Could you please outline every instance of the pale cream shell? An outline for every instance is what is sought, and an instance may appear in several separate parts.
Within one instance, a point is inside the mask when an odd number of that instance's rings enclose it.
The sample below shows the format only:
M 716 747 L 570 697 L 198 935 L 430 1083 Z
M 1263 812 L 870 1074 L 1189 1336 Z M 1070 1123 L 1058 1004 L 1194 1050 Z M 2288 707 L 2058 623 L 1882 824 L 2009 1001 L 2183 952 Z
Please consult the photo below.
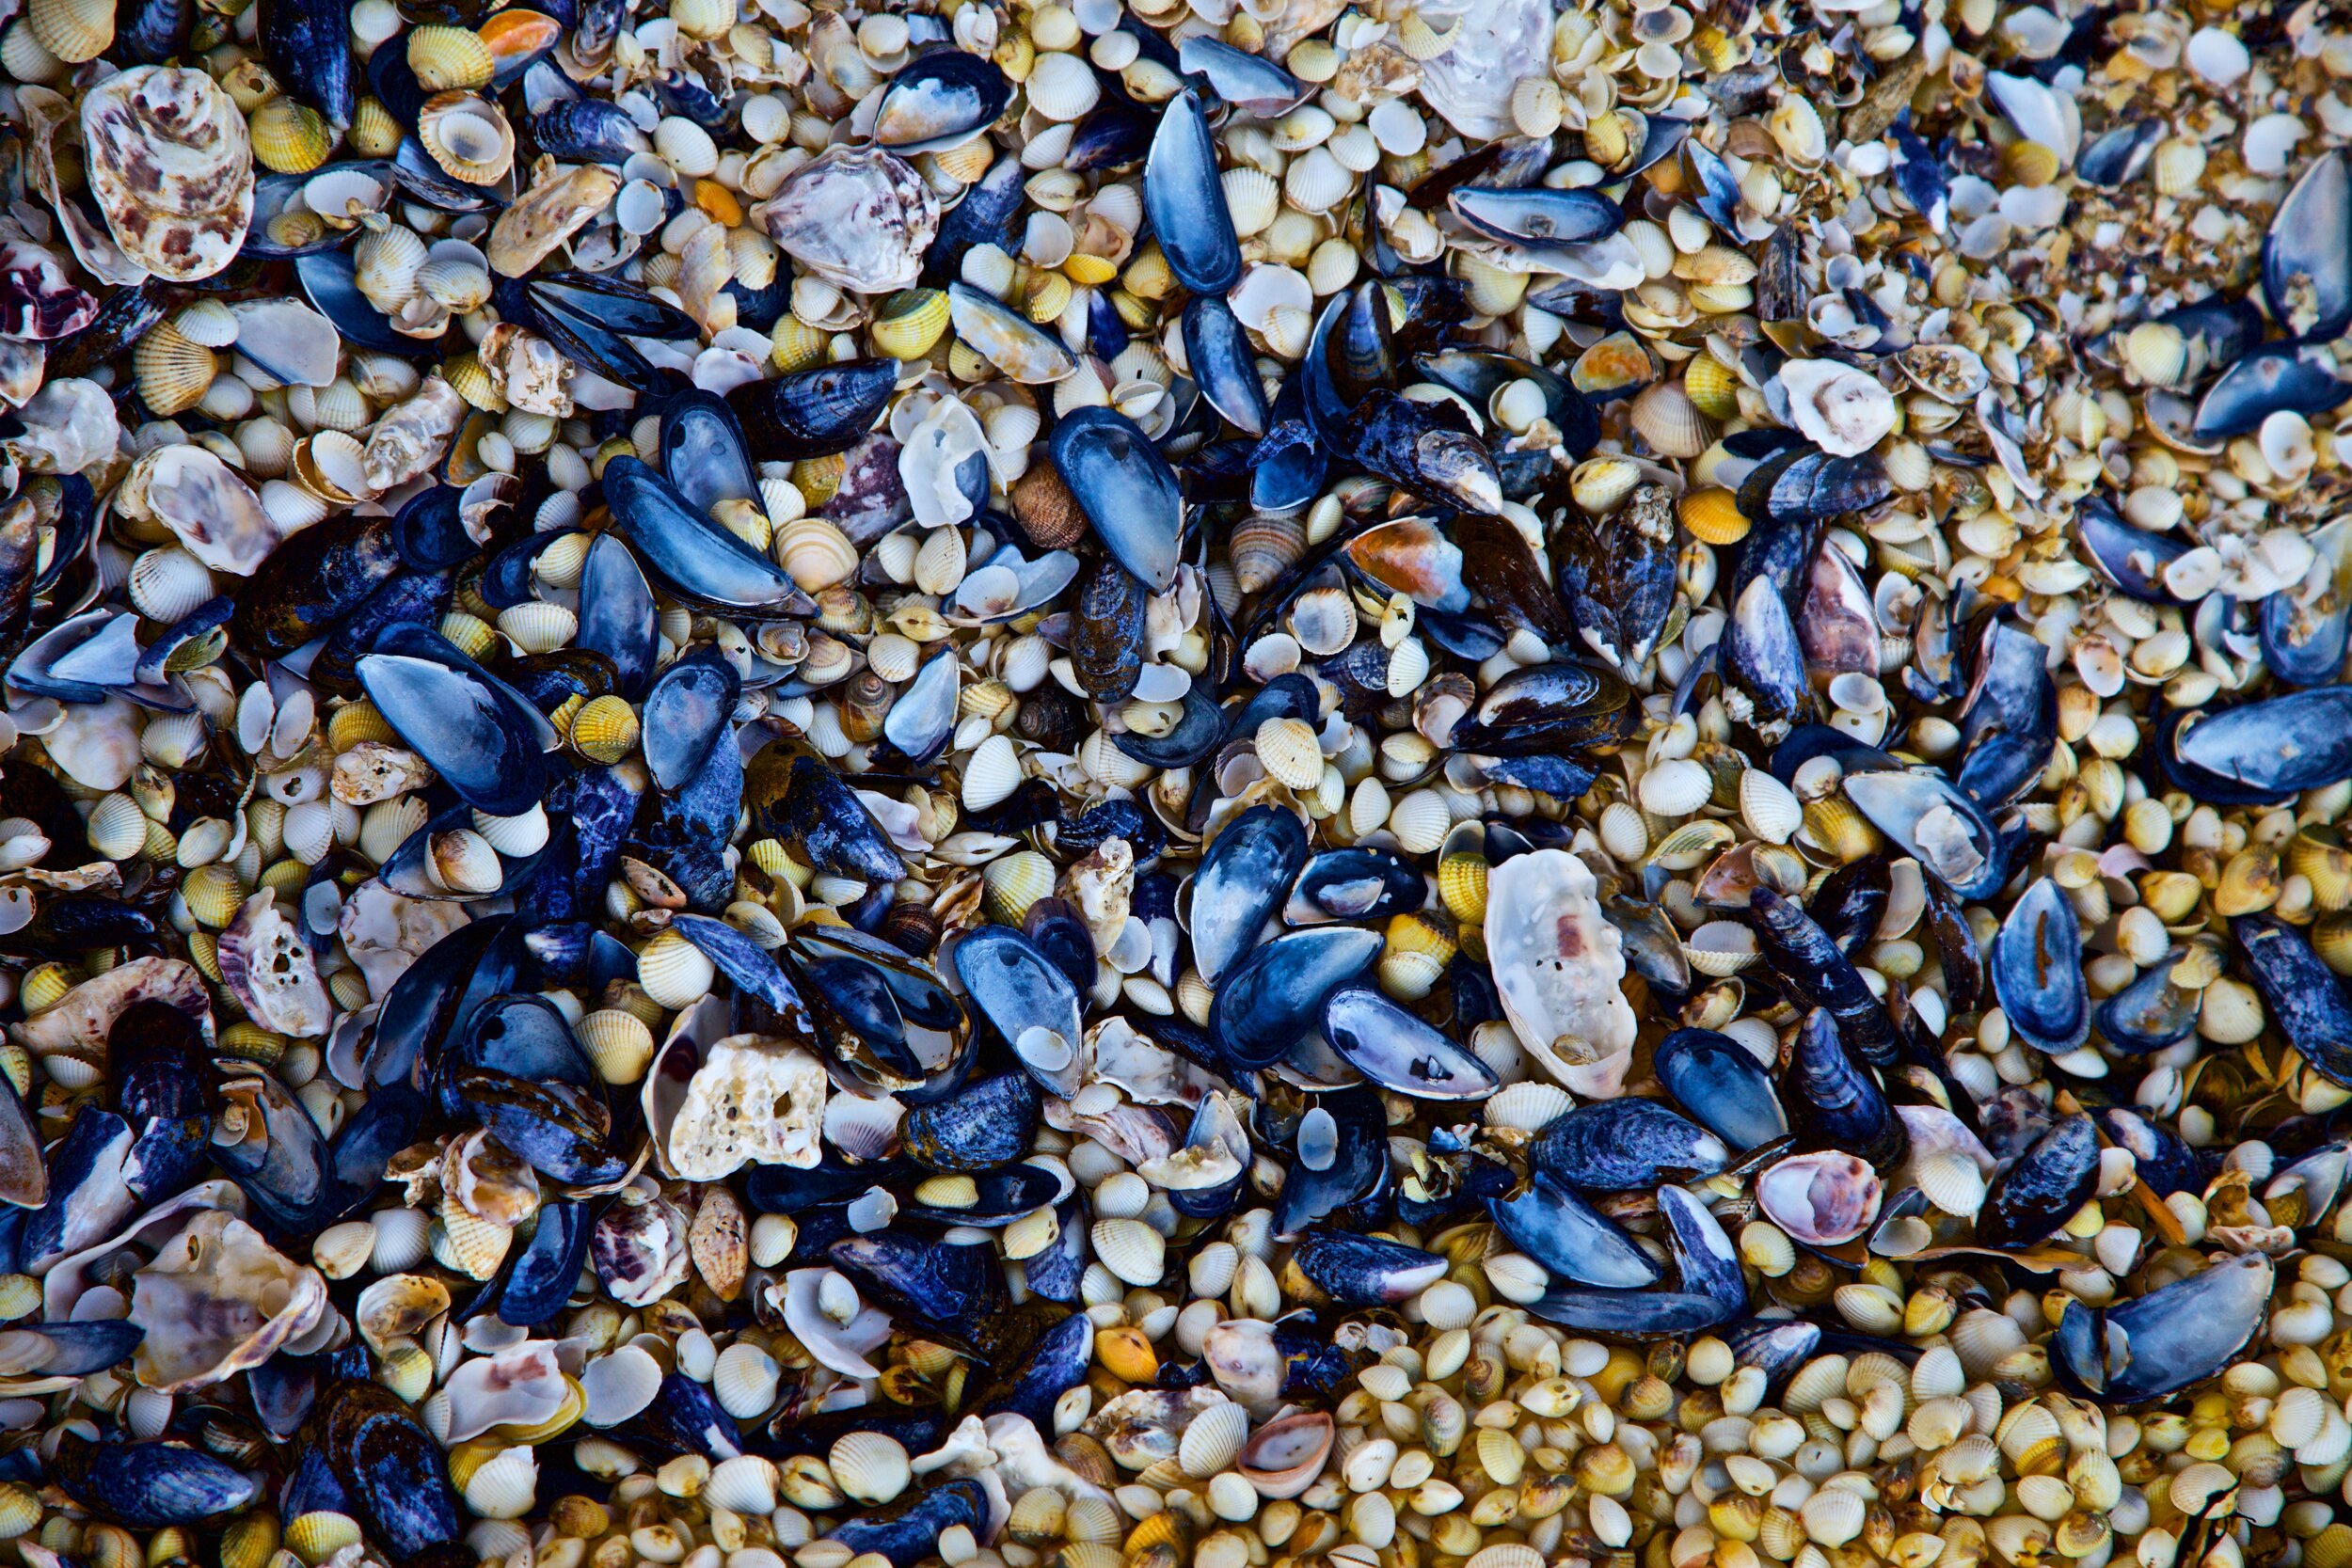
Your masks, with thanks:
M 1151 1226 L 1138 1219 L 1104 1219 L 1096 1222 L 1089 1233 L 1098 1260 L 1119 1279 L 1137 1287 L 1157 1285 L 1166 1267 L 1166 1242 Z

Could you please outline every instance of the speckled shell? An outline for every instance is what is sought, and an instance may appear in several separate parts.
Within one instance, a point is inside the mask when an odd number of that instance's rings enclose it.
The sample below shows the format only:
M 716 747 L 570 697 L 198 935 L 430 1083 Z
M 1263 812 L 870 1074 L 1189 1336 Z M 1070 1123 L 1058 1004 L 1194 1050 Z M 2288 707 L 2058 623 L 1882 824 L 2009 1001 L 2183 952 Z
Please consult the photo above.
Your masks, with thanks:
M 234 102 L 201 71 L 145 66 L 121 72 L 93 87 L 82 101 L 81 126 L 90 188 L 117 243 L 128 258 L 165 279 L 184 282 L 205 278 L 226 267 L 237 252 L 253 214 L 253 161 L 246 125 Z
M 799 169 L 755 214 L 771 237 L 808 271 L 846 290 L 878 294 L 914 284 L 923 255 L 939 230 L 939 200 L 909 164 L 882 149 L 853 150 L 835 148 Z

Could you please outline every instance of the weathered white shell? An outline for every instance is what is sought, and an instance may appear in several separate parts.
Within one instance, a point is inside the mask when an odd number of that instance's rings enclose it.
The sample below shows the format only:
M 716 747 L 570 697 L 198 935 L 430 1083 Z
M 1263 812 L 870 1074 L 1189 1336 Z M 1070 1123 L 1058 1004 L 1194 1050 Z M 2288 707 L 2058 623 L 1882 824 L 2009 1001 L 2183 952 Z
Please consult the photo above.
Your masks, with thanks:
M 939 210 L 936 197 L 912 166 L 887 150 L 834 148 L 797 170 L 754 214 L 775 243 L 812 273 L 846 290 L 875 294 L 907 287 L 916 279 L 923 255 L 938 230 Z
M 141 65 L 92 86 L 81 102 L 81 130 L 90 189 L 123 255 L 153 274 L 182 283 L 210 277 L 235 258 L 252 216 L 254 182 L 251 150 L 246 123 L 234 102 L 202 71 Z
M 719 1180 L 749 1162 L 811 1168 L 820 1158 L 819 1134 L 827 1083 L 822 1063 L 802 1049 L 751 1035 L 727 1037 L 711 1046 L 689 1084 L 685 1099 L 670 1127 L 666 1146 L 669 1164 L 682 1180 Z
M 277 546 L 280 532 L 262 507 L 260 497 L 211 450 L 184 442 L 158 447 L 138 458 L 117 493 L 116 505 L 135 518 L 158 522 L 170 531 L 201 565 L 236 576 L 249 576 Z
M 1559 849 L 1541 849 L 1512 857 L 1489 872 L 1486 938 L 1504 1012 L 1523 1045 L 1573 1093 L 1596 1098 L 1613 1096 L 1621 1086 L 1638 1026 L 1634 1014 L 1619 989 L 1626 968 L 1620 933 L 1599 912 L 1592 873 L 1571 852 Z
M 133 1361 L 140 1385 L 167 1393 L 206 1387 L 262 1362 L 317 1324 L 327 1305 L 326 1279 L 314 1269 L 294 1264 L 270 1247 L 258 1230 L 229 1212 L 211 1211 L 195 1214 L 175 1237 L 162 1244 L 153 1261 L 134 1275 L 129 1321 L 147 1331 Z
M 1898 414 L 1893 395 L 1872 376 L 1833 360 L 1789 359 L 1783 364 L 1778 380 L 1785 390 L 1792 420 L 1804 436 L 1834 455 L 1853 456 L 1867 451 L 1893 429 Z
M 556 1417 L 570 1395 L 552 1340 L 527 1340 L 497 1354 L 469 1359 L 448 1377 L 443 1386 L 450 1398 L 451 1423 L 447 1437 L 451 1442 L 462 1441 L 501 1425 L 535 1426 Z
M 184 548 L 167 546 L 144 551 L 133 563 L 127 590 L 132 602 L 145 616 L 167 626 L 178 622 L 214 596 L 215 587 L 210 570 Z
M 474 1470 L 464 1489 L 468 1508 L 484 1519 L 517 1519 L 530 1511 L 535 1499 L 538 1468 L 533 1449 L 526 1445 L 506 1449 Z
M 831 1447 L 827 1464 L 840 1491 L 849 1498 L 877 1504 L 893 1501 L 912 1481 L 912 1465 L 904 1447 L 884 1433 L 854 1432 L 845 1434 Z
M 586 1364 L 580 1377 L 587 1401 L 582 1418 L 593 1427 L 611 1427 L 632 1418 L 647 1407 L 659 1391 L 663 1375 L 662 1366 L 642 1348 L 631 1343 Z
M 711 1384 L 714 1395 L 723 1409 L 739 1419 L 750 1419 L 762 1415 L 774 1403 L 780 1381 L 780 1365 L 759 1346 L 739 1341 L 720 1352 L 713 1368 Z
M 664 930 L 648 942 L 639 957 L 639 980 L 649 997 L 664 1008 L 674 1010 L 689 1007 L 709 992 L 716 978 L 715 966 L 702 950 L 677 930 Z
M 1573 1107 L 1574 1101 L 1556 1085 L 1532 1080 L 1505 1085 L 1484 1103 L 1484 1121 L 1491 1127 L 1534 1132 Z
M 786 1275 L 784 1307 L 787 1327 L 797 1341 L 819 1363 L 845 1376 L 863 1378 L 880 1377 L 880 1370 L 866 1360 L 866 1354 L 887 1341 L 891 1329 L 887 1314 L 858 1303 L 854 1288 L 847 1291 L 848 1312 L 836 1317 L 824 1309 L 827 1297 L 839 1298 L 840 1290 L 826 1291 L 829 1279 L 846 1287 L 849 1282 L 827 1267 L 792 1270 Z
M 746 1454 L 722 1461 L 714 1466 L 699 1496 L 707 1504 L 747 1516 L 771 1513 L 776 1506 L 776 1465 L 765 1456 Z M 728 1352 L 721 1353 L 720 1367 L 725 1367 Z M 736 1346 L 732 1349 L 757 1347 Z
M 1769 1167 L 1757 1178 L 1755 1188 L 1758 1204 L 1768 1217 L 1797 1240 L 1816 1245 L 1837 1245 L 1859 1237 L 1878 1215 L 1883 1191 L 1881 1180 L 1868 1164 L 1853 1155 L 1836 1150 L 1794 1155 Z
M 272 1030 L 295 1037 L 324 1037 L 332 1019 L 332 1006 L 316 973 L 309 944 L 303 933 L 276 908 L 277 890 L 266 887 L 247 899 L 218 941 L 216 952 L 222 981 L 256 1022 Z
M 1197 1416 L 1180 1439 L 1177 1457 L 1186 1475 L 1203 1479 L 1215 1476 L 1228 1469 L 1238 1455 L 1248 1436 L 1249 1424 L 1246 1408 L 1231 1402 L 1209 1407 Z
M 1757 838 L 1772 844 L 1786 844 L 1803 824 L 1803 807 L 1794 793 L 1764 768 L 1751 768 L 1741 774 L 1740 788 L 1740 803 L 1743 822 Z

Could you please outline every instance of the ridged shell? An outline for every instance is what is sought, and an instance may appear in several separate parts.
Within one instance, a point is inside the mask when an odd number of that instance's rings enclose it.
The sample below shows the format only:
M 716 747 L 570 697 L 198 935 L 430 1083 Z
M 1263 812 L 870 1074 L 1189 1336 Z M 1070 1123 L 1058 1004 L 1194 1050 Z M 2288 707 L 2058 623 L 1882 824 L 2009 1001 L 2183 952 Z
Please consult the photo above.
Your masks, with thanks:
M 1804 807 L 1795 795 L 1768 771 L 1752 768 L 1741 774 L 1740 785 L 1740 807 L 1743 822 L 1757 838 L 1772 844 L 1787 844 L 1804 823 Z
M 1656 451 L 1670 458 L 1692 459 L 1703 453 L 1714 438 L 1713 423 L 1697 407 L 1679 381 L 1658 381 L 1636 395 L 1629 416 L 1635 431 Z
M 739 1341 L 720 1353 L 712 1369 L 711 1388 L 722 1407 L 739 1419 L 751 1419 L 765 1414 L 775 1402 L 780 1381 L 780 1365 L 759 1346 Z
M 1237 584 L 1244 594 L 1253 594 L 1267 589 L 1298 561 L 1307 547 L 1303 525 L 1297 517 L 1262 515 L 1254 515 L 1234 529 L 1230 543 L 1230 557 Z
M 132 602 L 145 617 L 167 626 L 175 624 L 213 597 L 216 589 L 210 570 L 183 547 L 167 546 L 145 551 L 133 562 L 127 590 Z
M 216 372 L 216 357 L 213 350 L 189 341 L 167 322 L 156 325 L 133 347 L 132 359 L 140 397 L 156 418 L 171 418 L 197 406 L 213 382 Z
M 131 260 L 169 281 L 194 281 L 213 275 L 235 257 L 251 220 L 253 206 L 252 153 L 246 125 L 234 102 L 203 71 L 141 66 L 121 72 L 92 87 L 82 100 L 81 125 L 89 187 L 119 245 Z
M 1204 1480 L 1227 1470 L 1237 1456 L 1248 1433 L 1248 1413 L 1239 1403 L 1228 1402 L 1213 1405 L 1198 1414 L 1186 1428 L 1179 1442 L 1177 1459 L 1187 1476 Z
M 1647 822 L 1641 810 L 1628 801 L 1617 800 L 1605 808 L 1597 826 L 1603 849 L 1623 866 L 1636 865 L 1648 851 L 1649 834 Z
M 1677 515 L 1684 529 L 1700 541 L 1714 546 L 1734 544 L 1746 536 L 1753 524 L 1739 509 L 1735 495 L 1727 489 L 1707 485 L 1688 491 L 1677 504 Z
M 1263 720 L 1254 735 L 1254 746 L 1259 761 L 1274 778 L 1298 792 L 1312 790 L 1321 784 L 1325 765 L 1316 730 L 1300 719 L 1279 716 Z
M 1431 788 L 1409 792 L 1394 803 L 1387 824 L 1407 854 L 1424 854 L 1437 850 L 1453 822 L 1451 811 L 1442 794 Z
M 442 1227 L 441 1245 L 435 1250 L 444 1263 L 473 1279 L 485 1280 L 495 1275 L 514 1243 L 512 1229 L 478 1219 L 453 1201 L 445 1201 L 439 1216 Z
M 1120 1280 L 1139 1288 L 1157 1285 L 1166 1267 L 1166 1243 L 1158 1232 L 1140 1219 L 1098 1219 L 1089 1233 L 1098 1260 Z
M 1315 147 L 1293 160 L 1284 172 L 1283 198 L 1287 204 L 1310 214 L 1328 212 L 1355 189 L 1355 178 L 1326 147 Z
M 1008 799 L 1023 778 L 1021 765 L 1010 737 L 994 734 L 982 741 L 965 764 L 961 784 L 962 805 L 975 811 L 985 810 Z
M 1574 1106 L 1572 1099 L 1559 1086 L 1533 1079 L 1506 1085 L 1484 1102 L 1484 1120 L 1487 1126 L 1534 1132 Z
M 747 1454 L 725 1459 L 714 1465 L 700 1493 L 700 1498 L 710 1506 L 748 1516 L 771 1513 L 776 1506 L 776 1465 L 762 1455 Z
M 496 891 L 505 878 L 498 852 L 482 834 L 467 828 L 433 834 L 428 846 L 428 864 L 431 875 L 445 890 L 463 895 L 484 895 Z
M 911 1460 L 904 1447 L 884 1433 L 852 1432 L 836 1440 L 828 1454 L 828 1465 L 837 1487 L 850 1499 L 876 1504 L 890 1502 L 902 1493 L 912 1479 Z
M 1638 790 L 1643 810 L 1670 818 L 1686 818 L 1708 801 L 1712 790 L 1712 778 L 1703 764 L 1681 757 L 1660 762 L 1642 775 Z
M 1981 1171 L 1970 1155 L 1955 1150 L 1944 1150 L 1928 1154 L 1917 1161 L 1913 1173 L 1916 1186 L 1929 1201 L 1947 1213 L 1964 1218 L 1974 1217 L 1983 1204 L 1987 1186 Z
M 543 806 L 534 805 L 529 812 L 512 816 L 492 816 L 477 811 L 470 814 L 475 831 L 501 855 L 528 856 L 536 853 L 545 847 L 551 833 L 551 826 Z
M 1260 169 L 1247 166 L 1227 169 L 1220 178 L 1223 193 L 1237 235 L 1246 238 L 1264 230 L 1280 212 L 1281 189 L 1273 177 Z
M 466 1481 L 463 1490 L 468 1507 L 478 1516 L 487 1519 L 518 1519 L 530 1511 L 535 1501 L 538 1467 L 532 1449 L 519 1446 L 506 1449 L 475 1469 Z
M 880 353 L 900 360 L 917 359 L 930 353 L 948 327 L 951 312 L 946 293 L 935 289 L 904 290 L 884 299 L 877 310 L 871 333 L 874 347 Z
M 308 105 L 283 96 L 269 100 L 255 110 L 247 126 L 254 160 L 272 172 L 283 174 L 308 173 L 325 163 L 334 148 L 333 133 L 323 117 Z
M 340 1512 L 319 1510 L 303 1513 L 290 1522 L 284 1531 L 284 1546 L 309 1564 L 324 1562 L 334 1554 L 361 1541 L 362 1530 L 357 1520 Z
M 430 1216 L 417 1209 L 382 1210 L 370 1217 L 376 1238 L 370 1267 L 378 1275 L 393 1275 L 407 1272 L 424 1260 L 429 1251 Z
M 990 918 L 997 923 L 1018 927 L 1031 907 L 1053 891 L 1056 874 L 1053 863 L 1036 850 L 1021 850 L 992 862 L 983 872 L 983 896 Z
M 91 847 L 104 859 L 126 863 L 138 855 L 146 843 L 149 820 L 132 797 L 119 792 L 105 796 L 95 805 L 86 827 Z
M 473 29 L 451 25 L 426 24 L 411 28 L 406 37 L 405 56 L 420 87 L 429 93 L 481 87 L 490 83 L 498 65 L 488 42 Z
M 530 601 L 512 606 L 500 613 L 498 627 L 523 654 L 548 653 L 568 644 L 580 626 L 577 613 L 564 606 L 545 601 Z
M 636 712 L 626 700 L 610 694 L 591 699 L 573 718 L 569 735 L 571 746 L 588 760 L 605 765 L 617 762 L 636 749 L 641 736 L 641 721 Z
M 1288 628 L 1305 653 L 1315 657 L 1330 657 L 1347 648 L 1357 635 L 1358 618 L 1354 601 L 1345 589 L 1334 587 L 1312 590 L 1301 595 L 1287 618 Z
M 1860 1534 L 1867 1513 L 1867 1502 L 1857 1493 L 1830 1486 L 1816 1493 L 1804 1503 L 1800 1511 L 1809 1539 L 1822 1547 L 1842 1547 Z
M 647 1022 L 628 1012 L 615 1008 L 605 1008 L 587 1014 L 575 1031 L 580 1046 L 605 1083 L 628 1085 L 643 1080 L 655 1053 L 655 1041 Z
M 1030 107 L 1049 120 L 1073 122 L 1088 113 L 1100 99 L 1100 87 L 1090 65 L 1079 55 L 1048 54 L 1038 58 L 1025 86 Z
M 775 537 L 772 556 L 800 588 L 812 594 L 845 581 L 856 571 L 860 558 L 856 547 L 837 526 L 821 517 L 801 516 L 786 524 Z
M 394 224 L 364 234 L 354 247 L 355 280 L 361 293 L 380 310 L 389 314 L 417 294 L 419 275 L 425 264 L 428 247 L 414 230 Z
M 673 1012 L 690 1006 L 710 992 L 717 974 L 712 960 L 682 932 L 665 929 L 655 936 L 639 954 L 638 975 L 640 985 L 656 1004 Z
M 24 14 L 33 39 L 60 62 L 77 65 L 97 58 L 113 43 L 117 8 L 115 0 L 31 0 Z
M 418 114 L 418 137 L 433 159 L 452 178 L 467 183 L 488 185 L 503 178 L 512 166 L 516 149 L 515 133 L 497 104 L 470 92 L 450 91 L 428 100 Z

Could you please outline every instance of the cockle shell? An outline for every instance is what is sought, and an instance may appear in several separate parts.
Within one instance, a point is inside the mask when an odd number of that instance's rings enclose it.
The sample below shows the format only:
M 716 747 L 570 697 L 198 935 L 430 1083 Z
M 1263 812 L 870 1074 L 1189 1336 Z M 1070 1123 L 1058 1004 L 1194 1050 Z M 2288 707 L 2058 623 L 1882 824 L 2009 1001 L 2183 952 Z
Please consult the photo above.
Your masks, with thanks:
M 833 149 L 802 167 L 753 214 L 778 245 L 814 274 L 850 292 L 879 293 L 905 288 L 914 283 L 923 255 L 937 233 L 940 216 L 937 198 L 909 164 L 886 150 Z
M 1581 860 L 1565 849 L 1539 849 L 1511 858 L 1489 871 L 1486 940 L 1505 1014 L 1524 1046 L 1572 1092 L 1588 1097 L 1612 1097 L 1621 1086 L 1636 1035 L 1637 1020 L 1618 988 L 1627 971 L 1620 933 L 1600 914 L 1593 875 Z
M 210 277 L 234 260 L 253 214 L 254 173 L 246 122 L 235 103 L 202 71 L 142 65 L 117 74 L 91 87 L 81 103 L 81 127 L 91 191 L 123 255 L 160 277 L 183 283 Z

